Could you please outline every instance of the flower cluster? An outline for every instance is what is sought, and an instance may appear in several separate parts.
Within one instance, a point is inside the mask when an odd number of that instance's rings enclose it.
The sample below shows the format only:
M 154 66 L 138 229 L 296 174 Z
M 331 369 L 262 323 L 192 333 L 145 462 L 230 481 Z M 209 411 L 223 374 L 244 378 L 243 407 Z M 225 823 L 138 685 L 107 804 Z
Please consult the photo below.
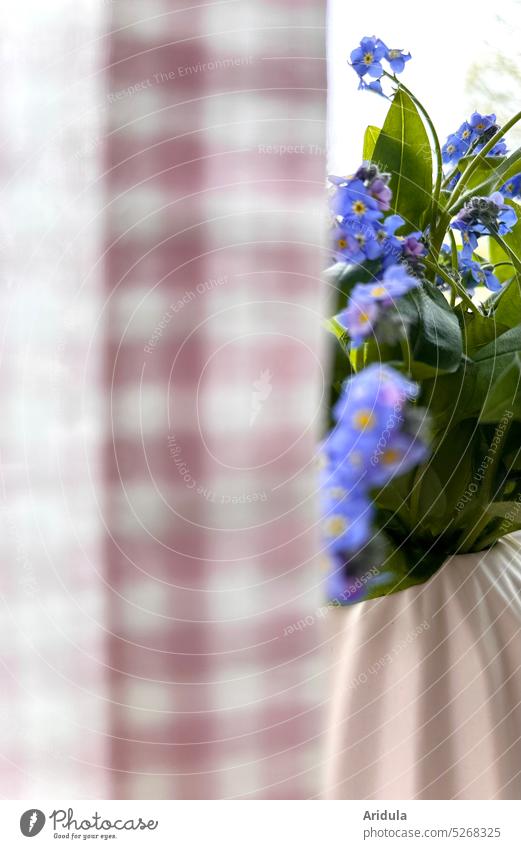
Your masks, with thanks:
M 472 253 L 477 247 L 479 237 L 483 235 L 499 234 L 501 236 L 511 231 L 517 220 L 516 212 L 512 207 L 504 203 L 503 197 L 499 192 L 495 192 L 489 197 L 474 197 L 464 205 L 451 224 L 452 228 L 460 231 L 463 245 L 463 252 L 466 257 L 471 257 Z
M 411 55 L 399 49 L 389 49 L 382 40 L 373 36 L 362 38 L 359 46 L 352 51 L 350 57 L 351 65 L 358 75 L 359 79 L 359 88 L 372 90 L 382 95 L 381 79 L 386 73 L 381 62 L 385 59 L 394 75 L 404 71 L 405 63 L 411 59 Z M 363 78 L 367 76 L 372 79 L 369 83 Z
M 388 215 L 384 220 L 384 213 L 389 211 L 392 194 L 389 184 L 389 175 L 380 173 L 375 165 L 363 164 L 354 175 L 347 177 L 330 176 L 329 180 L 335 187 L 330 200 L 330 208 L 334 218 L 333 241 L 335 259 L 340 262 L 362 263 L 368 260 L 382 259 L 382 268 L 405 260 L 412 268 L 427 253 L 420 232 L 414 232 L 404 238 L 396 237 L 396 231 L 405 224 L 404 219 L 397 215 Z
M 384 273 L 382 279 L 369 284 L 357 283 L 351 291 L 347 308 L 336 317 L 337 321 L 349 334 L 352 347 L 355 348 L 362 344 L 367 336 L 374 332 L 376 323 L 394 302 L 396 298 L 400 297 L 420 285 L 420 281 L 415 277 L 409 274 L 403 265 L 392 265 Z
M 352 586 L 357 577 L 357 556 L 373 535 L 374 510 L 370 493 L 371 489 L 384 486 L 395 476 L 404 474 L 423 461 L 427 455 L 426 445 L 418 435 L 417 417 L 408 402 L 417 396 L 418 386 L 387 365 L 373 364 L 348 380 L 334 409 L 335 426 L 323 444 L 325 462 L 321 474 L 322 511 L 324 540 L 333 562 L 330 578 L 330 598 L 340 600 L 357 600 Z M 358 593 L 366 591 L 363 582 Z
M 468 121 L 464 121 L 456 132 L 449 135 L 442 149 L 442 157 L 445 164 L 456 166 L 461 158 L 471 153 L 478 153 L 484 146 L 500 129 L 496 122 L 496 114 L 483 115 L 475 111 Z M 497 156 L 507 153 L 507 147 L 505 142 L 502 138 L 490 151 L 488 155 Z

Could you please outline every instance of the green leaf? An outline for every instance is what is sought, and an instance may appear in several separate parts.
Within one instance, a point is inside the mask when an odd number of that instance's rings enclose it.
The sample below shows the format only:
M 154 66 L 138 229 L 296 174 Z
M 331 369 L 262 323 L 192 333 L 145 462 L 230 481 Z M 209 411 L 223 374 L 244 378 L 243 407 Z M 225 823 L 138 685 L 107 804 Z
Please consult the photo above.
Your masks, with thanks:
M 496 378 L 493 372 L 488 375 L 490 382 L 487 389 L 480 417 L 481 422 L 498 422 L 508 411 L 518 418 L 521 416 L 521 394 L 520 390 L 521 372 L 521 357 L 518 353 L 514 353 L 504 369 L 503 367 Z M 482 379 L 479 375 L 478 382 Z
M 365 161 L 372 160 L 375 147 L 381 129 L 370 124 L 366 129 L 364 137 L 363 150 L 363 160 Z
M 479 187 L 484 183 L 492 185 L 496 183 L 499 178 L 500 173 L 499 168 L 505 163 L 505 157 L 488 156 L 478 163 L 479 164 L 461 187 L 468 190 Z M 473 156 L 465 156 L 458 163 L 458 170 L 463 173 L 468 165 L 476 158 Z
M 422 384 L 422 395 L 420 399 L 420 404 L 427 407 L 430 415 L 431 427 L 434 433 L 441 433 L 448 425 L 452 426 L 463 420 L 472 416 L 476 417 L 480 407 L 480 402 L 476 396 L 475 385 L 478 367 L 467 358 L 464 358 L 459 368 L 454 373 L 438 375 L 433 380 L 425 380 Z
M 521 326 L 515 326 L 488 344 L 475 355 L 474 360 L 477 362 L 485 361 L 490 359 L 495 360 L 505 355 L 512 354 L 521 350 Z
M 518 502 L 512 501 L 506 501 L 502 502 L 492 502 L 486 510 L 487 514 L 492 517 L 505 518 L 519 513 L 520 506 Z
M 486 195 L 499 188 L 511 178 L 521 172 L 521 146 L 507 157 L 485 157 L 479 161 L 475 171 L 471 174 L 466 182 L 470 188 L 459 196 L 455 204 L 451 207 L 450 214 L 454 215 L 468 199 L 474 195 Z M 470 162 L 472 158 L 465 157 L 462 161 Z M 477 179 L 481 177 L 481 182 Z M 462 189 L 467 187 L 462 185 Z M 490 166 L 488 163 L 490 158 Z
M 442 482 L 434 463 L 430 462 L 425 468 L 417 485 L 420 487 L 418 502 L 418 523 L 421 528 L 427 530 L 434 536 L 443 531 L 446 525 L 447 503 L 447 497 L 445 491 L 445 486 Z
M 440 291 L 425 283 L 421 288 L 417 289 L 400 299 L 397 305 L 398 312 L 403 316 L 404 322 L 409 328 L 409 336 L 413 359 L 419 363 L 424 363 L 436 369 L 436 371 L 452 372 L 457 370 L 461 362 L 463 350 L 461 329 L 457 317 Z
M 487 344 L 509 329 L 510 325 L 500 322 L 495 313 L 491 316 L 465 312 L 463 314 L 463 326 L 464 348 L 465 354 L 472 358 L 482 348 Z
M 496 172 L 498 179 L 496 185 L 499 186 L 505 183 L 512 177 L 516 176 L 521 171 L 521 147 L 520 147 L 507 157 L 501 165 L 497 167 Z
M 414 103 L 404 91 L 399 89 L 396 93 L 373 151 L 372 160 L 380 169 L 391 173 L 390 186 L 393 192 L 393 211 L 405 219 L 408 230 L 421 229 L 430 210 L 432 199 L 432 157 L 430 143 L 424 124 Z

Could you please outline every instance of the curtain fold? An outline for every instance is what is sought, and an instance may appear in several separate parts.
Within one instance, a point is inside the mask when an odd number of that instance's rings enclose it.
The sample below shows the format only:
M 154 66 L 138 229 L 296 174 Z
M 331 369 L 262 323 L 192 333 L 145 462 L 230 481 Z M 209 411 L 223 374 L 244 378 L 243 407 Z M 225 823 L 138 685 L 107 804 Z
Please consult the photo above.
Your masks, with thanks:
M 96 324 L 103 300 L 101 154 L 104 132 L 104 4 L 87 0 L 49 5 L 31 0 L 2 9 L 0 100 L 2 105 L 2 209 L 0 224 L 1 367 L 2 424 L 0 429 L 1 519 L 1 585 L 0 795 L 5 798 L 105 797 L 110 793 L 108 708 L 111 698 L 106 657 L 108 623 L 101 510 L 103 418 L 102 355 Z
M 325 101 L 324 8 L 315 2 L 250 2 L 175 3 L 114 3 L 107 96 L 109 121 L 106 148 L 106 390 L 110 403 L 110 433 L 105 454 L 107 473 L 107 564 L 110 578 L 111 766 L 115 796 L 167 798 L 306 797 L 316 793 L 320 744 L 320 675 L 319 626 L 287 630 L 322 604 L 321 574 L 316 567 L 313 457 L 323 380 L 319 351 L 324 173 Z

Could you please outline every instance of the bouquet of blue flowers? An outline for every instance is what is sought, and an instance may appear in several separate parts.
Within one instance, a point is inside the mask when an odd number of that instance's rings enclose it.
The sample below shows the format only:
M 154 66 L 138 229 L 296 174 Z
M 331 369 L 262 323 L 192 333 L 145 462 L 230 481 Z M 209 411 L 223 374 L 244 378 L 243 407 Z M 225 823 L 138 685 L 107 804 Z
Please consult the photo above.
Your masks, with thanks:
M 424 581 L 438 569 L 449 555 L 484 550 L 505 534 L 521 528 L 521 233 L 521 148 L 509 153 L 504 136 L 521 117 L 521 111 L 500 128 L 494 115 L 473 114 L 441 145 L 428 111 L 398 78 L 411 54 L 389 48 L 377 37 L 366 37 L 351 54 L 350 63 L 359 80 L 359 87 L 389 98 L 390 106 L 383 127 L 368 126 L 364 136 L 362 164 L 351 177 L 330 176 L 331 239 L 334 262 L 325 275 L 336 291 L 337 308 L 327 325 L 335 338 L 330 429 L 322 444 L 320 478 L 324 541 L 329 557 L 329 597 L 339 605 L 391 593 Z

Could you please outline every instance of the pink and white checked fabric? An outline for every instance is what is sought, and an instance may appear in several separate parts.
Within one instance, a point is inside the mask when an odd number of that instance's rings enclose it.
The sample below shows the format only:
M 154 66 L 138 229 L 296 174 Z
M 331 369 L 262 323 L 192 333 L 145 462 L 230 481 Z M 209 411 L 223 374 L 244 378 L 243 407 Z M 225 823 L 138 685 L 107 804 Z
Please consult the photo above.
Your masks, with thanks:
M 98 158 L 99 174 L 83 173 L 86 190 L 104 192 L 92 213 L 77 196 L 75 230 L 49 252 L 50 263 L 63 252 L 72 274 L 60 283 L 90 294 L 72 311 L 74 347 L 60 351 L 60 362 L 67 371 L 59 436 L 60 466 L 70 488 L 59 487 L 46 443 L 34 433 L 39 464 L 53 482 L 50 493 L 40 484 L 41 511 L 56 510 L 48 519 L 56 536 L 65 585 L 57 584 L 55 620 L 70 621 L 76 632 L 55 637 L 57 658 L 67 668 L 53 718 L 71 710 L 78 736 L 69 744 L 70 770 L 52 785 L 55 794 L 123 798 L 309 798 L 319 793 L 324 665 L 321 644 L 322 573 L 317 563 L 313 457 L 324 388 L 320 345 L 322 245 L 325 125 L 324 5 L 316 0 L 226 0 L 194 5 L 168 0 L 122 0 L 103 7 L 111 15 L 109 38 L 87 40 L 98 58 L 96 115 L 104 121 L 103 145 L 93 139 L 88 156 Z M 64 525 L 72 533 L 70 515 L 80 504 L 83 483 L 92 507 L 92 543 L 83 560 L 63 547 Z M 85 245 L 74 236 L 91 217 L 102 231 L 98 257 L 84 257 Z M 35 693 L 16 692 L 16 704 L 39 706 L 56 684 L 50 673 Z M 29 756 L 19 740 L 4 770 L 6 796 L 11 772 L 26 767 Z M 44 547 L 34 533 L 41 587 L 38 598 L 46 597 L 50 584 Z M 26 650 L 9 638 L 2 655 L 10 675 Z M 30 296 L 32 309 L 41 271 L 33 262 Z M 46 392 L 31 359 L 28 366 L 38 392 Z M 23 516 L 26 479 L 17 477 Z M 30 646 L 30 668 L 39 666 L 36 649 Z M 15 795 L 29 793 L 22 777 Z M 103 293 L 95 288 L 96 275 L 103 275 Z M 95 649 L 76 633 L 84 628 Z M 42 765 L 35 787 L 44 785 Z M 93 598 L 94 613 L 81 600 Z

